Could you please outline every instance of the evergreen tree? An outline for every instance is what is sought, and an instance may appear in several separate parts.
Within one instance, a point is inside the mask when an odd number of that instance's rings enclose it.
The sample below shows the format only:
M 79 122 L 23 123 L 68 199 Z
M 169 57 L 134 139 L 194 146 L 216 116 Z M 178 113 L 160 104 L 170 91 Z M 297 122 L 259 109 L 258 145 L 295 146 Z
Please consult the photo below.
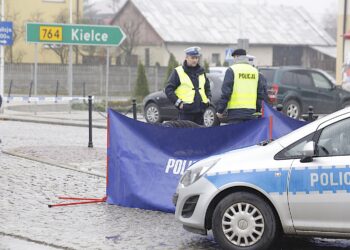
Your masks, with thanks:
M 203 63 L 204 65 L 203 66 L 205 70 L 206 73 L 209 73 L 209 64 L 205 59 Z
M 140 62 L 138 65 L 138 70 L 136 83 L 134 92 L 134 96 L 139 100 L 141 100 L 147 95 L 150 93 L 149 90 L 148 83 L 145 71 L 145 69 L 142 63 Z
M 173 70 L 178 66 L 179 66 L 179 64 L 176 60 L 175 56 L 171 53 L 169 58 L 168 65 L 167 69 L 166 76 L 164 83 L 164 85 L 165 87 L 168 83 L 168 79 Z

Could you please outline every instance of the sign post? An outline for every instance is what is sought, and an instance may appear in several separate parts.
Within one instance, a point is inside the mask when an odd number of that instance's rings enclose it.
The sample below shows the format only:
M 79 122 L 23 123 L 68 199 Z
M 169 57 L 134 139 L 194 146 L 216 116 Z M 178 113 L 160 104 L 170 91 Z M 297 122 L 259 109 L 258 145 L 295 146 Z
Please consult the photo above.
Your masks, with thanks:
M 1 48 L 0 73 L 0 94 L 3 98 L 4 94 L 4 68 L 5 64 L 4 59 L 4 46 L 11 46 L 13 43 L 13 23 L 8 21 L 3 21 L 4 19 L 4 4 L 2 4 L 2 14 L 0 25 L 0 44 Z
M 120 27 L 116 26 L 91 25 L 69 24 L 41 23 L 26 23 L 26 41 L 29 43 L 36 43 L 70 45 L 82 45 L 103 46 L 119 46 L 126 37 Z M 108 89 L 109 48 L 107 47 L 106 75 L 106 87 Z M 72 95 L 72 84 L 68 83 L 69 94 Z M 106 89 L 106 95 L 108 95 L 108 90 Z M 108 103 L 107 98 L 105 103 Z

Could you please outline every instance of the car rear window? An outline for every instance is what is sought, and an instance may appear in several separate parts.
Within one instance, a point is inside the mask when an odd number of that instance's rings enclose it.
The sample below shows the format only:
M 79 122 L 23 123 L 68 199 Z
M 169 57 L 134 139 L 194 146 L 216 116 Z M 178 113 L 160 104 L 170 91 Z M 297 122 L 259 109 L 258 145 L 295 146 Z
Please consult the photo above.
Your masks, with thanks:
M 281 78 L 281 84 L 286 85 L 297 86 L 301 87 L 312 88 L 313 86 L 312 78 L 308 72 L 298 71 L 284 71 Z
M 270 84 L 274 81 L 274 77 L 276 70 L 277 69 L 260 69 L 260 73 L 264 76 L 267 81 L 268 84 Z
M 286 85 L 297 85 L 298 77 L 296 73 L 295 72 L 285 71 L 287 72 L 283 72 L 281 79 L 281 84 Z
M 299 87 L 304 88 L 313 88 L 314 86 L 313 81 L 309 73 L 307 72 L 297 72 L 298 82 Z

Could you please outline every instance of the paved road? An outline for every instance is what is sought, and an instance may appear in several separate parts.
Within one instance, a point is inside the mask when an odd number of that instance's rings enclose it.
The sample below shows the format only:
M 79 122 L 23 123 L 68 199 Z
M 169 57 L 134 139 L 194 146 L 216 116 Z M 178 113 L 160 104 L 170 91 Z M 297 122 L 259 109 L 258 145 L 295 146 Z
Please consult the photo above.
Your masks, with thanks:
M 8 121 L 0 121 L 0 150 L 14 154 L 0 153 L 0 249 L 218 249 L 218 245 L 214 241 L 212 235 L 206 236 L 200 236 L 184 231 L 181 225 L 174 220 L 173 214 L 126 208 L 104 203 L 50 208 L 46 205 L 62 202 L 56 197 L 60 195 L 70 196 L 102 198 L 105 193 L 105 173 L 106 129 L 94 129 L 93 137 L 94 149 L 88 149 L 88 129 L 83 127 L 76 127 Z M 280 247 L 275 249 L 294 250 L 328 249 L 337 250 L 350 248 L 350 240 L 317 239 L 283 239 Z

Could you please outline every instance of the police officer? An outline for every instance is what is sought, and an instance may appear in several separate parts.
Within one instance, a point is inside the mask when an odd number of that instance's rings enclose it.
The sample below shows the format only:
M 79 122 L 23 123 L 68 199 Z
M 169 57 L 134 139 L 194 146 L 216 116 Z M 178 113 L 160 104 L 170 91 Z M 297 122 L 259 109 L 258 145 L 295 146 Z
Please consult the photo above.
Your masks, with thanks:
M 210 84 L 205 74 L 205 70 L 199 65 L 200 49 L 199 47 L 191 47 L 186 49 L 185 50 L 186 56 L 183 65 L 176 67 L 171 74 L 168 80 L 168 84 L 165 89 L 165 92 L 168 98 L 179 110 L 179 120 L 188 120 L 201 125 L 203 124 L 203 113 L 208 106 L 211 98 Z
M 260 112 L 262 100 L 267 101 L 266 79 L 260 74 L 256 68 L 249 63 L 249 59 L 244 49 L 237 49 L 232 54 L 234 61 L 233 65 L 228 68 L 225 74 L 224 81 L 222 87 L 222 94 L 217 106 L 217 114 L 218 118 L 223 118 L 223 112 L 227 107 L 228 113 L 228 122 L 235 124 L 256 118 L 256 112 Z

